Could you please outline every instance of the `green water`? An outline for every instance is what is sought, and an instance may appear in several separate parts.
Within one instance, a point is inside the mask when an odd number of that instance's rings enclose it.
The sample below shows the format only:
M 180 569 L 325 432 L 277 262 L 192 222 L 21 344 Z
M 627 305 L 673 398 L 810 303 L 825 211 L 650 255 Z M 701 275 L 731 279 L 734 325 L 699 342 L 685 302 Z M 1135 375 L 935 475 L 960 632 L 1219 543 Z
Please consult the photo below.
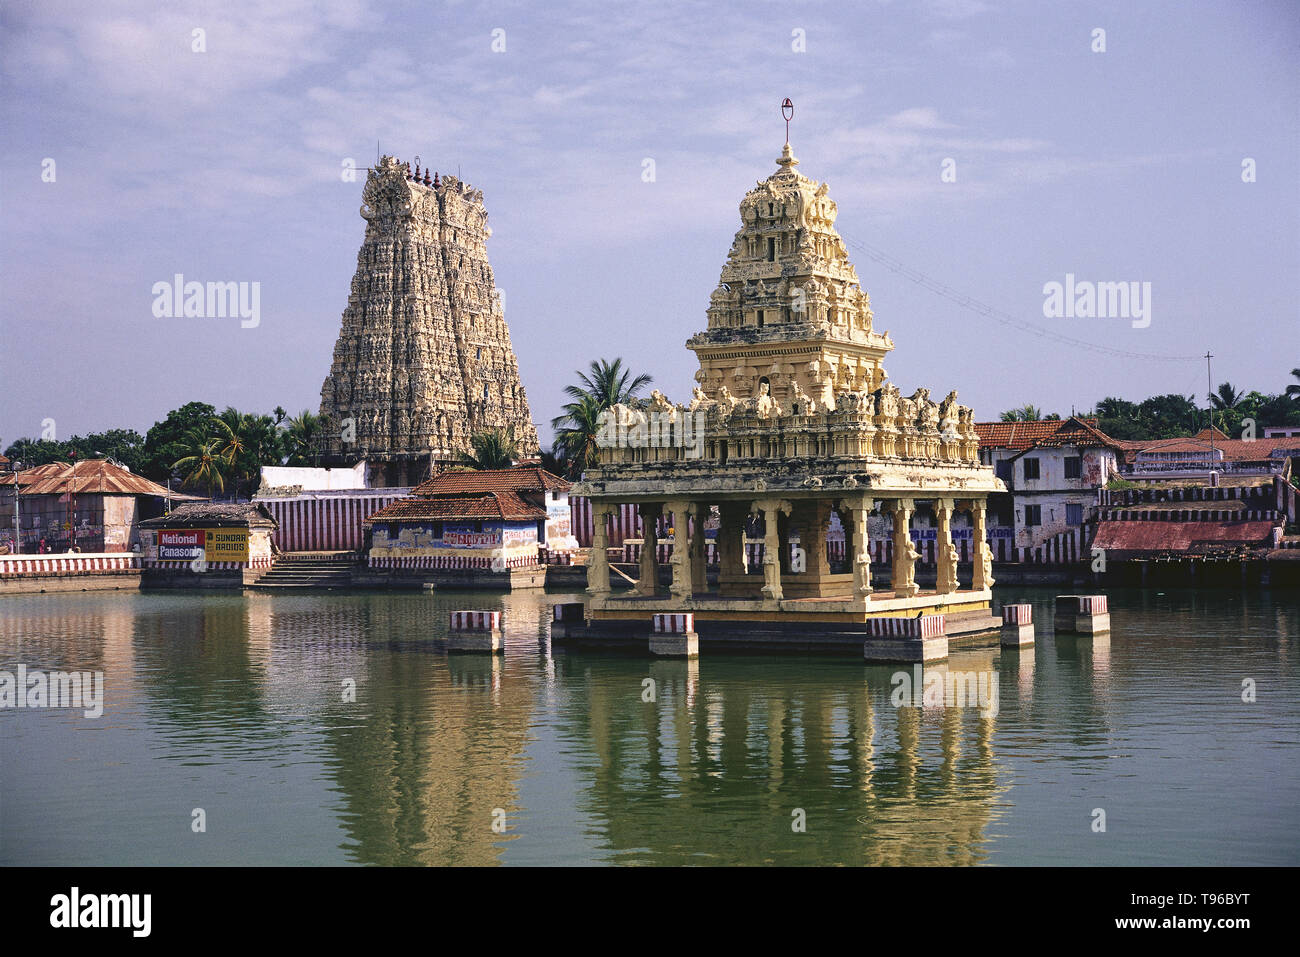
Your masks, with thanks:
M 549 640 L 550 606 L 568 595 L 356 594 L 214 596 L 113 593 L 13 596 L 0 599 L 0 669 L 103 671 L 106 690 L 103 716 L 56 708 L 0 710 L 0 864 L 1263 864 L 1300 864 L 1299 679 L 1300 597 L 1278 592 L 1110 592 L 1113 630 L 1108 640 L 1050 634 L 1051 590 L 1015 588 L 997 592 L 997 601 L 1033 600 L 1040 638 L 1032 652 L 1004 652 L 993 646 L 954 652 L 946 669 L 989 676 L 997 690 L 996 707 L 971 702 L 894 707 L 892 677 L 906 667 L 870 666 L 850 659 L 703 655 L 697 663 L 553 650 Z M 508 625 L 505 657 L 447 656 L 440 648 L 449 609 L 502 609 Z M 1256 701 L 1242 702 L 1243 679 L 1254 681 Z M 195 809 L 202 809 L 205 831 L 194 831 Z

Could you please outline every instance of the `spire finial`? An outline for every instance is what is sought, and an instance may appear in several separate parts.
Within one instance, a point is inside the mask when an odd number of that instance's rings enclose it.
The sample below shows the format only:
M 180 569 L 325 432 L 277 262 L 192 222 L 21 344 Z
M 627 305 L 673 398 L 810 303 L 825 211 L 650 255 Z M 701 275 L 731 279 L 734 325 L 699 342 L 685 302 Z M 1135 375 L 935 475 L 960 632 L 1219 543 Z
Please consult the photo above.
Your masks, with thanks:
M 786 128 L 786 146 L 789 147 L 789 125 L 794 113 L 794 106 L 792 100 L 787 97 L 783 101 L 781 107 L 782 114 L 785 120 Z

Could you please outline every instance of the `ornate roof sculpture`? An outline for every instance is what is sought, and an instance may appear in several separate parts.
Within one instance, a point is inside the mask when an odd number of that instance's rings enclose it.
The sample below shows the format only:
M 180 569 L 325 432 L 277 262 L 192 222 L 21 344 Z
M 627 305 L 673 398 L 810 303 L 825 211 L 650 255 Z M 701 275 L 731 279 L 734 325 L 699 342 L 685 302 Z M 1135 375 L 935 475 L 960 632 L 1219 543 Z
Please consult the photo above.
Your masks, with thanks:
M 750 189 L 740 204 L 741 223 L 707 310 L 708 328 L 686 341 L 701 363 L 691 403 L 674 404 L 657 391 L 638 407 L 616 406 L 601 417 L 601 464 L 587 474 L 575 494 L 656 492 L 650 474 L 669 480 L 677 474 L 693 489 L 735 488 L 735 480 L 755 490 L 803 487 L 886 488 L 953 493 L 1004 490 L 989 467 L 980 465 L 972 409 L 959 404 L 955 390 L 936 400 L 925 387 L 906 395 L 888 379 L 881 360 L 894 346 L 889 334 L 875 332 L 870 303 L 833 223 L 838 212 L 825 184 L 801 175 L 788 142 L 773 174 Z M 724 480 L 718 466 L 731 465 Z
M 383 484 L 413 484 L 428 473 L 430 461 L 449 461 L 469 448 L 472 433 L 487 428 L 511 428 L 523 455 L 536 453 L 538 442 L 485 246 L 490 230 L 481 192 L 451 175 L 430 177 L 387 155 L 367 175 L 360 213 L 367 227 L 329 375 L 322 386 L 321 415 L 329 419 L 326 461 L 352 462 L 360 458 L 399 465 Z

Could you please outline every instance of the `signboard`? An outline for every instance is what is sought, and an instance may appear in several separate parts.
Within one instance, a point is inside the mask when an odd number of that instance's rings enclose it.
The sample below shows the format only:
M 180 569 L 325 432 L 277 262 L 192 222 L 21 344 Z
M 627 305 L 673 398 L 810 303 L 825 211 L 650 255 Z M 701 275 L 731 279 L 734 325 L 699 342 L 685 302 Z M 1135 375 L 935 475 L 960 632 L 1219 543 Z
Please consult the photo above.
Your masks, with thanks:
M 442 544 L 449 547 L 486 547 L 500 544 L 500 532 L 496 529 L 481 531 L 474 531 L 470 526 L 458 525 L 448 525 L 443 529 Z
M 187 562 L 204 557 L 205 541 L 205 530 L 195 529 L 191 530 L 159 530 L 158 535 L 158 559 L 166 561 L 182 561 Z
M 206 560 L 210 562 L 249 562 L 249 531 L 245 528 L 225 528 L 205 530 L 207 542 L 206 547 Z
M 216 529 L 159 530 L 158 535 L 158 559 L 164 561 L 190 562 L 196 559 L 202 559 L 209 562 L 249 562 L 249 531 L 244 528 Z

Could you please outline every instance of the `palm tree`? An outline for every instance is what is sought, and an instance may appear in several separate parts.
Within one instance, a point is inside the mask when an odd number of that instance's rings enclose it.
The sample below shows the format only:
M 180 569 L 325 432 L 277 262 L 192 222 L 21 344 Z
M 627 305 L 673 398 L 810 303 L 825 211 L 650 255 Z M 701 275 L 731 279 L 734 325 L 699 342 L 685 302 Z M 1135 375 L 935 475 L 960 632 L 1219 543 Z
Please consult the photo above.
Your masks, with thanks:
M 1215 409 L 1222 411 L 1235 409 L 1245 396 L 1234 388 L 1230 383 L 1224 382 L 1218 387 L 1217 392 L 1209 394 L 1209 401 Z
M 215 438 L 220 448 L 220 455 L 228 466 L 234 466 L 246 450 L 245 438 L 243 434 L 244 416 L 232 408 L 228 408 L 222 417 L 214 417 L 211 421 L 216 430 Z
M 576 371 L 579 382 L 565 387 L 564 392 L 572 401 L 563 406 L 563 414 L 554 418 L 551 424 L 556 433 L 552 449 L 557 458 L 568 461 L 568 477 L 578 477 L 587 468 L 595 464 L 599 455 L 596 441 L 599 414 L 617 404 L 627 404 L 634 401 L 640 391 L 652 383 L 652 377 L 646 373 L 633 376 L 618 357 L 611 362 L 604 359 L 591 361 L 588 373 Z
M 1285 389 L 1286 396 L 1291 399 L 1300 401 L 1300 382 L 1288 384 Z M 1292 368 L 1290 375 L 1300 381 L 1300 368 Z
M 597 462 L 599 450 L 596 442 L 599 429 L 599 417 L 602 411 L 596 398 L 588 394 L 579 399 L 564 406 L 564 415 L 552 419 L 552 426 L 556 430 L 553 449 L 557 462 L 567 463 L 567 476 L 576 478 Z
M 1005 411 L 1001 414 L 1001 421 L 1005 422 L 1026 421 L 1036 421 L 1042 418 L 1041 410 L 1031 404 L 1028 404 L 1016 409 Z
M 497 428 L 479 431 L 471 436 L 472 451 L 460 452 L 459 464 L 464 467 L 475 470 L 503 469 L 512 467 L 519 454 L 517 442 L 511 430 Z
M 286 464 L 300 466 L 310 465 L 319 448 L 319 442 L 322 432 L 321 418 L 305 408 L 300 414 L 287 419 L 282 438 L 285 451 L 288 457 Z
M 577 402 L 588 395 L 596 399 L 601 410 L 635 399 L 639 391 L 653 382 L 649 374 L 641 374 L 630 380 L 631 372 L 623 367 L 621 356 L 611 362 L 603 359 L 590 362 L 590 375 L 581 371 L 575 372 L 582 385 L 568 385 L 563 392 Z
M 221 440 L 217 438 L 210 438 L 197 431 L 192 431 L 185 434 L 182 444 L 188 454 L 173 462 L 172 469 L 190 473 L 182 481 L 183 488 L 206 483 L 210 499 L 215 491 L 224 490 L 224 468 L 228 466 L 221 450 Z

